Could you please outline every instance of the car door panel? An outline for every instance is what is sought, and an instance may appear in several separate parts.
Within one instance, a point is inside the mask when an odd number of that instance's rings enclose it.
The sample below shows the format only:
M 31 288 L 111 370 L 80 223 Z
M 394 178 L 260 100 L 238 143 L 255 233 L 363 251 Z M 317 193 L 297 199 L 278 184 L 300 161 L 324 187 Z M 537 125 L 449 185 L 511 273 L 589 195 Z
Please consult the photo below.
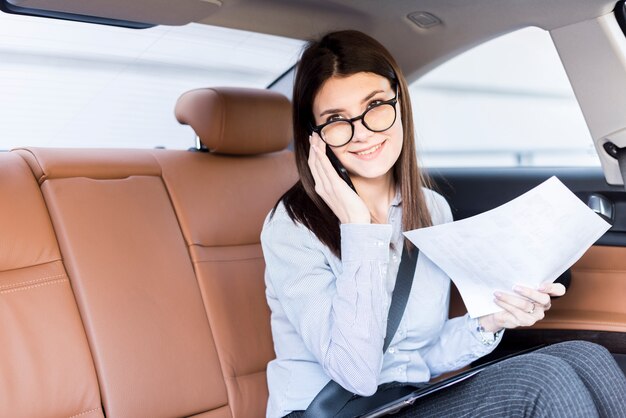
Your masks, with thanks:
M 451 206 L 456 221 L 494 208 L 520 195 L 555 175 L 585 203 L 592 194 L 603 196 L 612 203 L 614 214 L 611 229 L 592 246 L 570 269 L 571 283 L 565 296 L 553 299 L 552 307 L 544 319 L 531 327 L 507 331 L 496 355 L 535 345 L 573 339 L 584 339 L 602 344 L 615 354 L 623 364 L 626 352 L 626 195 L 622 187 L 607 185 L 600 167 L 594 168 L 450 168 L 429 170 L 435 189 L 445 196 Z M 461 314 L 466 311 L 455 288 L 451 297 L 451 317 Z

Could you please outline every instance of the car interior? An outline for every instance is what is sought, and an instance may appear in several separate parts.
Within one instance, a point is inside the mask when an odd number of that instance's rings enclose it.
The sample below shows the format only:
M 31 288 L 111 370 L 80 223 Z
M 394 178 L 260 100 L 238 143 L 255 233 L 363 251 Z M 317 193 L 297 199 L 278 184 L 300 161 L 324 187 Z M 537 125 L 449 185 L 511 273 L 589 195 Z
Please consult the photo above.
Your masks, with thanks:
M 298 178 L 290 143 L 292 139 L 290 91 L 293 66 L 264 89 L 206 84 L 183 92 L 171 110 L 178 123 L 191 127 L 199 142 L 189 149 L 59 147 L 22 145 L 0 153 L 0 417 L 264 417 L 268 393 L 265 370 L 274 353 L 264 281 L 264 263 L 259 238 L 264 217 Z M 437 190 L 449 201 L 456 221 L 504 204 L 554 175 L 613 225 L 559 280 L 568 286 L 568 294 L 555 300 L 545 319 L 532 327 L 506 331 L 502 343 L 487 360 L 540 344 L 583 338 L 606 346 L 626 371 L 626 194 L 618 159 L 608 149 L 626 148 L 626 49 L 624 4 L 600 0 L 475 0 L 471 1 L 397 0 L 388 3 L 374 0 L 178 0 L 98 0 L 87 2 L 39 0 L 2 0 L 0 13 L 136 28 L 194 23 L 307 40 L 334 29 L 356 29 L 367 33 L 388 47 L 411 82 L 465 51 L 516 29 L 533 26 L 549 32 L 581 109 L 601 165 L 592 167 L 459 167 L 427 168 Z M 465 313 L 461 297 L 453 292 L 450 317 Z

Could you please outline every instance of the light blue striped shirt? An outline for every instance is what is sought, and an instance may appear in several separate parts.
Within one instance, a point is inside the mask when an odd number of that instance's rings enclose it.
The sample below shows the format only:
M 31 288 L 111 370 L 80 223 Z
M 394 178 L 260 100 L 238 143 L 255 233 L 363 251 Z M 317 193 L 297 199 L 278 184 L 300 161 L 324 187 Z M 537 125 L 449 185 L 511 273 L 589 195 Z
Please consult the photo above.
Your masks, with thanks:
M 493 350 L 497 344 L 485 346 L 470 316 L 448 319 L 450 278 L 423 254 L 419 255 L 413 284 L 403 318 L 387 352 L 382 354 L 388 310 L 403 248 L 401 201 L 399 192 L 390 206 L 388 224 L 341 224 L 341 243 L 342 259 L 337 258 L 307 227 L 292 222 L 281 202 L 273 216 L 266 219 L 261 236 L 262 246 L 266 263 L 266 295 L 271 311 L 271 325 L 277 358 L 269 363 L 267 371 L 269 394 L 267 418 L 279 418 L 295 410 L 305 410 L 317 393 L 332 379 L 351 392 L 365 396 L 373 394 L 379 384 L 390 382 L 427 382 L 434 376 L 460 368 Z M 425 188 L 425 195 L 434 224 L 453 221 L 449 206 L 441 195 Z

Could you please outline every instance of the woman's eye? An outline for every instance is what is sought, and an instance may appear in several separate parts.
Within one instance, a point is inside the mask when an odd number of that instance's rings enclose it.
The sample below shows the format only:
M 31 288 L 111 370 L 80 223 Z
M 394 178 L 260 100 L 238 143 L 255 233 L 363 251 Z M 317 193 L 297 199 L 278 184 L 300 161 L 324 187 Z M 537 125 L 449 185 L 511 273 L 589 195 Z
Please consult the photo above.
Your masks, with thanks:
M 383 103 L 383 101 L 381 100 L 374 100 L 368 104 L 368 109 L 375 107 Z
M 337 115 L 332 115 L 327 118 L 327 122 L 342 120 L 346 120 L 344 119 L 346 118 L 341 115 L 335 114 Z

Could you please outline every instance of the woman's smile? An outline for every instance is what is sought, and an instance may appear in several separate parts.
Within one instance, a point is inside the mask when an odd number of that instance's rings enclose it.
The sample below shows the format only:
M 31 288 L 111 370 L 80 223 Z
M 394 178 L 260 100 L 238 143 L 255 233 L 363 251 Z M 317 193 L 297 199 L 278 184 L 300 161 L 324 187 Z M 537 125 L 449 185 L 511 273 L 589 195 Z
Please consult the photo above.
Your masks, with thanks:
M 362 148 L 357 151 L 348 151 L 353 155 L 362 160 L 370 160 L 374 159 L 380 155 L 384 147 L 386 140 L 372 146 L 366 148 Z
M 391 127 L 383 131 L 376 131 L 368 128 L 366 124 L 373 121 L 357 120 L 352 124 L 353 134 L 350 141 L 345 145 L 331 149 L 349 173 L 352 180 L 362 181 L 379 180 L 391 176 L 391 170 L 400 156 L 403 142 L 403 128 L 399 112 L 396 108 L 391 111 L 396 113 L 395 119 L 392 112 Z M 313 112 L 316 116 L 315 124 L 321 124 L 327 122 L 329 116 L 338 120 L 348 120 L 394 97 L 394 88 L 386 78 L 376 74 L 364 72 L 361 72 L 347 76 L 334 76 L 325 81 L 316 96 L 313 106 Z

